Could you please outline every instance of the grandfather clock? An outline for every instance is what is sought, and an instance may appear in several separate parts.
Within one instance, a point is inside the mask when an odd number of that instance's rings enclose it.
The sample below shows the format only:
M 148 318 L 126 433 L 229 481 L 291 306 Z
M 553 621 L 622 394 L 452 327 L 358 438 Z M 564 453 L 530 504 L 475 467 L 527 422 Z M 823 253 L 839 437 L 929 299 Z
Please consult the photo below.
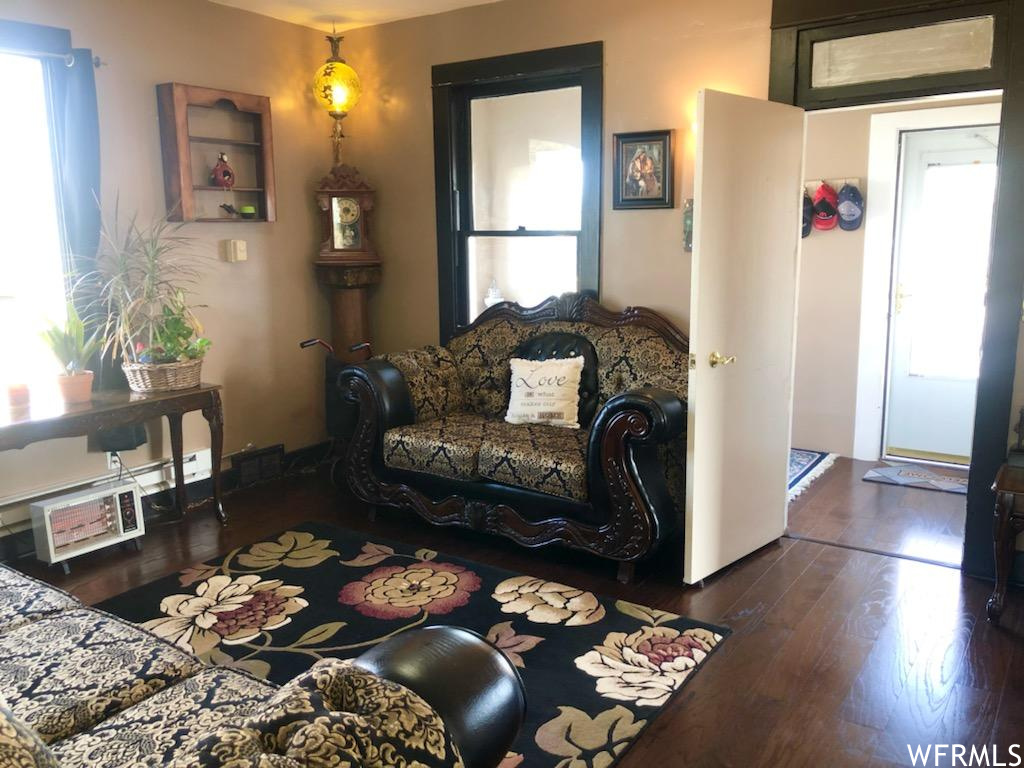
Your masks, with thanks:
M 381 264 L 370 238 L 369 224 L 374 205 L 374 193 L 354 167 L 342 164 L 336 166 L 321 182 L 316 191 L 316 200 L 321 224 L 320 247 L 315 266 L 318 280 L 331 289 L 332 341 L 337 357 L 348 363 L 365 359 L 369 353 L 367 347 L 352 351 L 351 347 L 370 341 L 367 288 L 380 282 Z

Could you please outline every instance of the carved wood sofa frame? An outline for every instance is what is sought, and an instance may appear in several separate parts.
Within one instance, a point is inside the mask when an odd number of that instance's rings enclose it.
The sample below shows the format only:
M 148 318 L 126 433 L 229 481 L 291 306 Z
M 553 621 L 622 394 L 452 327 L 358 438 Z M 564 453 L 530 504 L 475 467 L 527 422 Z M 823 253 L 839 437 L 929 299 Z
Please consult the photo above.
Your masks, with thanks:
M 402 374 L 385 360 L 378 358 L 343 368 L 337 379 L 338 394 L 351 410 L 343 438 L 348 443 L 337 466 L 355 495 L 371 504 L 411 510 L 433 524 L 459 526 L 501 535 L 529 548 L 557 544 L 595 554 L 619 562 L 618 580 L 626 583 L 632 580 L 636 563 L 652 554 L 679 527 L 681 512 L 669 493 L 658 449 L 674 440 L 685 441 L 686 406 L 680 397 L 663 389 L 645 387 L 610 397 L 599 409 L 593 421 L 587 455 L 587 481 L 592 493 L 586 504 L 525 489 L 499 486 L 495 483 L 462 481 L 389 471 L 384 465 L 381 445 L 386 430 L 413 422 L 412 407 Z M 630 307 L 621 312 L 612 312 L 587 295 L 568 294 L 527 309 L 508 302 L 486 309 L 475 322 L 460 329 L 458 336 L 498 319 L 543 328 L 543 324 L 557 321 L 586 323 L 601 328 L 638 327 L 655 331 L 684 361 L 688 361 L 688 338 L 660 314 L 643 307 Z M 551 511 L 544 519 L 528 519 L 519 509 Z

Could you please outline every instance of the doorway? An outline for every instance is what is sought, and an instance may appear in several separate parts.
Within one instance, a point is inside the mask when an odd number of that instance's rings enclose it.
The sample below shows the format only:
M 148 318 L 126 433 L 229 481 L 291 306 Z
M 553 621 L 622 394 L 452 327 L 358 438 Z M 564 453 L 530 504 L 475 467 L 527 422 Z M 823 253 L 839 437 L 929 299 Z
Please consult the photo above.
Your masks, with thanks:
M 792 447 L 827 456 L 832 466 L 790 500 L 789 535 L 958 567 L 962 557 L 966 515 L 966 498 L 991 231 L 1001 94 L 983 93 L 808 112 L 804 179 L 812 195 L 821 183 L 857 185 L 864 198 L 863 225 L 855 229 L 814 230 L 801 242 Z
M 969 467 L 973 432 L 996 177 L 998 124 L 960 127 L 921 129 L 901 132 L 891 288 L 886 403 L 883 426 L 883 457 L 944 463 Z

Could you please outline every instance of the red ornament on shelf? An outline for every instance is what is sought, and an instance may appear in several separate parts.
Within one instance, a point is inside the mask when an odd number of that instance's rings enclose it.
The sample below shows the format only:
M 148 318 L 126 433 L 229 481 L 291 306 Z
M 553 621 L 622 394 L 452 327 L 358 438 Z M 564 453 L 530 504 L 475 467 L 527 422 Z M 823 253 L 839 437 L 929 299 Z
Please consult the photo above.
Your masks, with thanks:
M 227 156 L 224 152 L 220 152 L 218 161 L 210 173 L 210 181 L 212 185 L 221 187 L 225 189 L 231 189 L 235 183 L 235 174 L 231 167 L 228 165 Z

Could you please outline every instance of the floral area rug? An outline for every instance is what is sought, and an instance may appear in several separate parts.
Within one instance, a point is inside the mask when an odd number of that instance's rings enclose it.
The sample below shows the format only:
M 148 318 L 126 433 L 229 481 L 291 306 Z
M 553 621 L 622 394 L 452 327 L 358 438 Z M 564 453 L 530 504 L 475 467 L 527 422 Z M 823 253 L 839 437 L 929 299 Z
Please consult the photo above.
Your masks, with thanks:
M 729 630 L 628 602 L 606 599 L 569 586 L 506 571 L 318 523 L 309 523 L 113 598 L 98 607 L 137 623 L 193 652 L 209 663 L 238 667 L 279 684 L 284 683 L 323 657 L 353 657 L 395 634 L 423 626 L 445 624 L 466 627 L 490 639 L 519 669 L 527 690 L 528 711 L 525 726 L 501 768 L 556 766 L 563 768 L 606 768 L 614 764 L 658 712 L 722 643 Z

